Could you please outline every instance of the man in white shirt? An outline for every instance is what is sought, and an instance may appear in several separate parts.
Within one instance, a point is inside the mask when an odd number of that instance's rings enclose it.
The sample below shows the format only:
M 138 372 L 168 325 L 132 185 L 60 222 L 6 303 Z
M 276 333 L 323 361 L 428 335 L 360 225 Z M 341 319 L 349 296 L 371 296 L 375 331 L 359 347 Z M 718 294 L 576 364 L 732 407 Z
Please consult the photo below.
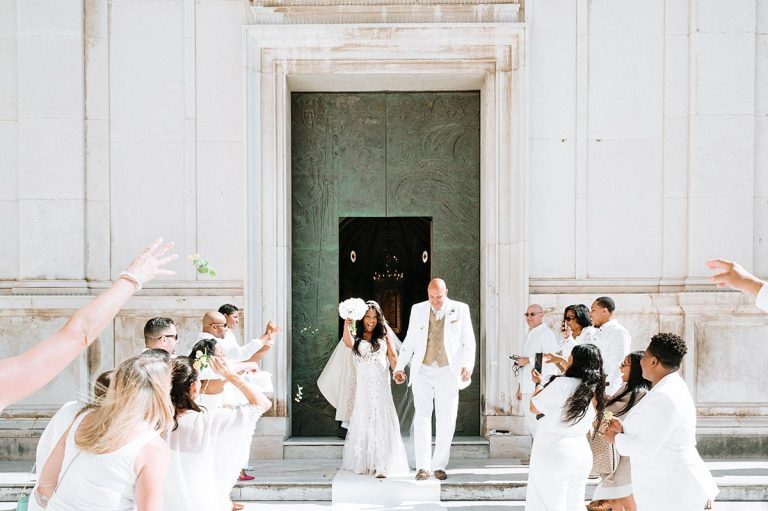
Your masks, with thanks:
M 741 291 L 755 298 L 755 305 L 764 311 L 768 312 L 768 286 L 765 286 L 766 282 L 756 277 L 747 271 L 738 263 L 729 260 L 715 259 L 706 262 L 710 269 L 723 270 L 709 278 L 716 283 L 718 287 L 729 287 L 735 290 Z
M 555 335 L 549 327 L 543 323 L 544 310 L 539 304 L 530 304 L 526 311 L 525 319 L 529 328 L 529 332 L 522 346 L 521 355 L 515 362 L 520 368 L 518 375 L 518 386 L 516 398 L 521 402 L 524 413 L 525 420 L 532 436 L 535 435 L 537 424 L 536 416 L 530 411 L 530 399 L 534 391 L 534 383 L 530 377 L 536 361 L 536 354 L 552 353 L 558 351 L 558 345 Z M 542 363 L 541 374 L 543 382 L 548 382 L 550 376 L 560 373 L 554 363 Z
M 653 388 L 646 395 L 627 415 L 623 421 L 613 418 L 605 435 L 607 440 L 614 444 L 621 455 L 630 457 L 632 490 L 638 511 L 700 511 L 708 500 L 713 501 L 719 491 L 696 449 L 696 408 L 686 384 L 679 375 L 678 370 L 687 351 L 685 343 L 678 335 L 668 333 L 654 335 L 644 353 L 641 363 L 643 377 L 651 382 Z
M 225 316 L 227 327 L 224 337 L 220 342 L 225 358 L 241 361 L 248 359 L 254 362 L 259 362 L 271 348 L 273 344 L 273 338 L 278 332 L 276 328 L 272 331 L 271 325 L 268 324 L 263 335 L 259 338 L 253 339 L 244 345 L 240 345 L 235 338 L 234 331 L 239 324 L 239 310 L 235 305 L 229 304 L 224 304 L 219 308 L 218 312 Z
M 598 328 L 597 337 L 591 342 L 600 349 L 603 360 L 603 368 L 607 379 L 606 395 L 610 396 L 614 394 L 622 384 L 622 378 L 620 367 L 625 357 L 629 354 L 631 341 L 631 337 L 627 330 L 612 316 L 615 309 L 615 302 L 609 297 L 599 297 L 591 304 L 590 317 L 594 326 Z
M 155 317 L 146 322 L 144 329 L 145 350 L 154 349 L 162 349 L 168 352 L 171 356 L 176 356 L 176 347 L 178 340 L 178 334 L 174 323 L 171 318 Z

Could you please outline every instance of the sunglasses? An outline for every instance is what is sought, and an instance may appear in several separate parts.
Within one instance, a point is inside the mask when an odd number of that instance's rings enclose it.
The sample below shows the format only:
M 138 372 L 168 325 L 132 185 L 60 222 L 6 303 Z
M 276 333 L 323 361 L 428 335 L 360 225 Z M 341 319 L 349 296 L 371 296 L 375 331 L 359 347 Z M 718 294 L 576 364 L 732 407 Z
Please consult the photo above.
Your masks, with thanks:
M 527 313 L 527 312 L 523 314 L 525 315 L 523 316 L 528 317 L 533 317 L 539 314 L 543 314 L 543 312 L 537 312 Z

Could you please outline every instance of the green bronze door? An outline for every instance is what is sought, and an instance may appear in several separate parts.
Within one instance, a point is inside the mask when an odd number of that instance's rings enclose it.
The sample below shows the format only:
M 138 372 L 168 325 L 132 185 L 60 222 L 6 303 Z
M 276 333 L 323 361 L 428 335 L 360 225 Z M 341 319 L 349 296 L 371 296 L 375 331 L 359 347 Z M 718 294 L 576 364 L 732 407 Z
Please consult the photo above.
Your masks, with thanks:
M 292 348 L 292 435 L 297 436 L 326 436 L 338 433 L 333 410 L 320 393 L 315 382 L 339 339 L 338 302 L 350 296 L 339 296 L 339 226 L 353 218 L 420 218 L 431 223 L 431 243 L 427 255 L 432 275 L 446 280 L 450 297 L 469 304 L 478 345 L 473 381 L 469 388 L 461 392 L 456 435 L 479 435 L 480 397 L 479 353 L 480 265 L 480 92 L 445 92 L 383 93 L 296 93 L 292 94 L 292 198 Z M 427 298 L 425 286 L 422 301 Z

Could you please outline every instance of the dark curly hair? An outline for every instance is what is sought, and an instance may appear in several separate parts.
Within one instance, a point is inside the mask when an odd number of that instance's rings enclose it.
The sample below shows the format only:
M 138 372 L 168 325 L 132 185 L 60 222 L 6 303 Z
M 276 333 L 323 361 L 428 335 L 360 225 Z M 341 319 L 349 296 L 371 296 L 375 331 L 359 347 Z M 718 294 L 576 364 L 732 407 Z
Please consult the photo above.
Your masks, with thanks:
M 571 353 L 572 362 L 563 376 L 578 378 L 582 380 L 571 397 L 565 403 L 563 414 L 564 422 L 576 423 L 584 417 L 593 397 L 597 400 L 597 417 L 602 417 L 606 402 L 605 390 L 606 386 L 606 377 L 603 367 L 603 360 L 599 348 L 592 344 L 581 344 L 574 347 Z
M 366 302 L 369 311 L 374 310 L 376 314 L 377 323 L 373 330 L 372 335 L 370 340 L 372 351 L 378 351 L 380 345 L 379 340 L 384 339 L 387 333 L 383 313 L 378 303 L 372 300 Z M 357 333 L 353 347 L 353 351 L 356 355 L 360 355 L 359 350 L 359 345 L 362 339 L 362 333 L 365 331 L 364 318 L 356 321 L 356 329 Z
M 651 338 L 651 341 L 646 350 L 651 355 L 657 358 L 664 367 L 675 370 L 678 370 L 684 357 L 688 350 L 684 340 L 678 335 L 671 333 L 658 333 Z
M 629 394 L 630 396 L 626 405 L 619 411 L 614 414 L 620 416 L 626 414 L 636 403 L 641 389 L 650 390 L 651 386 L 651 382 L 642 377 L 642 369 L 640 362 L 643 356 L 643 351 L 636 351 L 626 355 L 630 362 L 630 366 L 629 375 L 626 388 L 621 392 L 611 397 L 606 404 L 607 407 L 619 401 Z
M 179 413 L 191 410 L 199 413 L 202 409 L 190 398 L 189 393 L 190 386 L 198 379 L 198 372 L 193 365 L 193 361 L 190 357 L 180 356 L 172 360 L 171 365 L 172 370 L 171 391 L 171 398 L 174 408 L 174 425 L 173 430 L 178 429 L 178 423 L 177 418 Z

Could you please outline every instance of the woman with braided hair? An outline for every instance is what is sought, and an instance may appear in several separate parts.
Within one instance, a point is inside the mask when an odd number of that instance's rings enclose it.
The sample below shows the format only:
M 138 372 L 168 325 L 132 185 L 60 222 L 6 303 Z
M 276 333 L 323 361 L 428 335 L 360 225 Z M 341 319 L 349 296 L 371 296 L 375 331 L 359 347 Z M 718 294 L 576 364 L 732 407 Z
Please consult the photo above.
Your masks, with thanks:
M 534 370 L 532 374 L 535 390 L 530 403 L 531 412 L 540 418 L 531 453 L 530 468 L 526 497 L 526 511 L 580 511 L 584 509 L 585 488 L 592 464 L 592 454 L 586 435 L 590 430 L 595 417 L 602 417 L 605 406 L 606 377 L 602 368 L 603 362 L 599 349 L 592 344 L 583 344 L 573 347 L 564 375 L 554 377 L 547 385 L 542 385 L 540 373 Z

